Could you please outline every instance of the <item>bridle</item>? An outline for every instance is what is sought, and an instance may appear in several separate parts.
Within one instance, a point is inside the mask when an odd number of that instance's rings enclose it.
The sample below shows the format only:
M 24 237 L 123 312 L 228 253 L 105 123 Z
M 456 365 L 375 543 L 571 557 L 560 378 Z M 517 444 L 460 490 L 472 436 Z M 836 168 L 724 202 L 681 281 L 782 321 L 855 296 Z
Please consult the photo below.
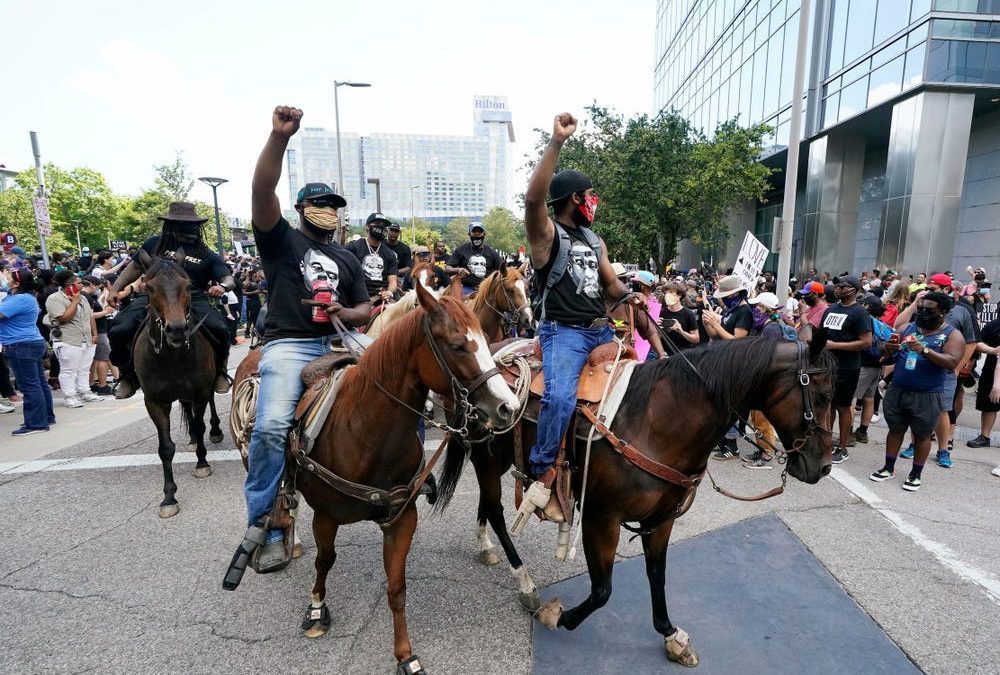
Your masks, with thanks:
M 389 392 L 378 380 L 375 385 L 390 399 L 424 419 L 425 423 L 465 439 L 468 435 L 470 422 L 478 417 L 478 411 L 469 398 L 494 375 L 499 375 L 500 371 L 496 366 L 481 373 L 466 385 L 454 374 L 433 334 L 429 315 L 425 314 L 421 321 L 425 340 L 435 359 L 437 366 L 448 380 L 455 405 L 446 424 L 438 423 L 431 417 L 404 402 Z M 491 436 L 492 432 L 487 430 L 487 436 Z
M 149 322 L 151 326 L 156 328 L 160 339 L 155 341 L 152 330 L 147 331 L 147 338 L 154 354 L 159 355 L 163 347 L 166 333 L 166 323 L 162 316 L 151 306 L 149 306 L 150 321 Z M 183 349 L 187 350 L 191 350 L 191 338 L 201 326 L 207 318 L 207 312 L 194 326 L 190 326 L 192 317 L 189 310 L 185 318 L 186 326 L 184 334 L 184 342 Z
M 515 332 L 518 324 L 518 317 L 526 308 L 530 307 L 530 301 L 527 300 L 519 306 L 515 305 L 515 302 L 512 291 L 506 286 L 505 279 L 499 279 L 498 275 L 498 284 L 508 305 L 508 309 L 502 310 L 490 302 L 490 298 L 484 295 L 483 300 L 486 306 L 500 317 L 501 321 L 502 334 L 504 339 L 509 337 L 516 336 Z

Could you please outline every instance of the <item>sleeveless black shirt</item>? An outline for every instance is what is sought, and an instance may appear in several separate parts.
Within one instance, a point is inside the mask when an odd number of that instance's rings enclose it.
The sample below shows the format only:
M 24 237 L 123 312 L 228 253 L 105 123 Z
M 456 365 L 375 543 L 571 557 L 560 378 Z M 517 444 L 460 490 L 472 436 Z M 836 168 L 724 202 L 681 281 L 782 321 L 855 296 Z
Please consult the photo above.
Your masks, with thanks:
M 571 243 L 571 249 L 565 272 L 549 291 L 545 301 L 545 319 L 575 325 L 588 324 L 599 318 L 606 316 L 606 312 L 599 272 L 599 260 L 586 240 L 574 227 L 561 224 L 569 236 Z M 558 255 L 561 238 L 555 233 L 548 262 L 538 271 L 538 282 L 537 289 L 543 289 Z

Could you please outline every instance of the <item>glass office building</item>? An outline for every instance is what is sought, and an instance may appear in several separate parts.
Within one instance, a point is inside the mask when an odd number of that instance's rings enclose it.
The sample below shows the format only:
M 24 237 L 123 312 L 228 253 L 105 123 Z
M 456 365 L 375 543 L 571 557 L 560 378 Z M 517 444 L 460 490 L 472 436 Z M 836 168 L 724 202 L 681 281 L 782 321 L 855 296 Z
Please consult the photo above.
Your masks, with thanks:
M 968 265 L 985 266 L 991 276 L 1000 276 L 1000 0 L 813 0 L 808 23 L 800 164 L 793 241 L 793 272 L 894 268 L 906 274 L 923 271 L 962 270 Z M 766 122 L 775 129 L 761 162 L 783 170 L 787 146 L 801 0 L 659 0 L 657 4 L 654 97 L 655 110 L 675 109 L 708 133 L 720 122 L 739 116 L 743 123 Z M 745 205 L 733 213 L 729 251 L 720 252 L 723 264 L 729 264 L 748 229 L 770 246 L 774 217 L 782 215 L 783 179 L 780 172 L 771 179 L 776 188 L 764 202 Z M 688 244 L 681 249 L 684 264 L 695 261 L 703 253 Z
M 469 136 L 341 133 L 344 187 L 341 193 L 348 202 L 347 215 L 352 225 L 363 223 L 368 214 L 377 210 L 376 185 L 367 181 L 378 178 L 382 212 L 395 219 L 409 220 L 412 208 L 415 216 L 433 222 L 446 222 L 456 217 L 481 218 L 492 206 L 513 207 L 511 150 L 514 140 L 512 116 L 504 96 L 475 96 L 473 104 L 473 134 Z M 321 181 L 334 186 L 339 180 L 335 131 L 305 126 L 292 140 L 286 152 L 285 167 L 288 182 L 290 203 L 294 204 L 297 192 L 306 182 Z

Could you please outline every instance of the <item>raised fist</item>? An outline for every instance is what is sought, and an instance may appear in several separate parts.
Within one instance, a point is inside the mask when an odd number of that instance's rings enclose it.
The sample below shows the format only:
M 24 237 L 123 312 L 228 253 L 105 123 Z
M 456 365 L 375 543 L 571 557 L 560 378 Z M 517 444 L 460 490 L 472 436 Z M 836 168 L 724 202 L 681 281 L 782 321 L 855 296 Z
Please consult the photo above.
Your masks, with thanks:
M 285 138 L 290 138 L 298 131 L 303 112 L 298 108 L 286 106 L 277 106 L 272 115 L 272 129 L 274 133 Z
M 561 113 L 554 118 L 553 138 L 558 141 L 564 141 L 570 137 L 575 131 L 577 126 L 577 120 L 569 113 Z

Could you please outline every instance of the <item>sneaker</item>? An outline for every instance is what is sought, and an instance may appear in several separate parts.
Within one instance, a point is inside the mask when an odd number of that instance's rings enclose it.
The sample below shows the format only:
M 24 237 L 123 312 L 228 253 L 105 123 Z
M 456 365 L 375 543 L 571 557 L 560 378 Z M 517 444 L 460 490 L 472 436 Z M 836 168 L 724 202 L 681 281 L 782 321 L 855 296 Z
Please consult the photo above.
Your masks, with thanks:
M 872 415 L 870 422 L 872 424 L 877 424 L 880 420 L 880 415 L 876 413 Z
M 75 397 L 66 397 L 64 400 L 64 405 L 68 408 L 78 408 L 83 407 L 83 404 L 79 398 Z
M 14 405 L 7 403 L 0 402 L 0 414 L 12 413 L 17 409 Z
M 967 446 L 973 448 L 980 448 L 991 447 L 990 438 L 986 436 L 980 435 L 975 438 L 971 440 L 967 441 Z
M 866 444 L 870 441 L 866 430 L 855 430 L 853 433 L 853 437 L 856 442 Z
M 909 491 L 917 491 L 921 487 L 922 481 L 920 477 L 909 477 L 903 482 L 902 489 Z
M 869 479 L 875 482 L 881 482 L 889 479 L 893 477 L 894 473 L 889 471 L 884 468 L 870 474 Z
M 945 468 L 951 468 L 953 464 L 949 450 L 939 450 L 937 454 L 937 462 L 940 467 Z
M 770 458 L 765 459 L 762 453 L 758 452 L 753 454 L 757 456 L 746 463 L 743 466 L 748 469 L 761 469 L 768 470 L 772 469 L 771 460 Z
M 98 384 L 95 382 L 96 383 L 91 383 L 90 387 L 90 391 L 93 392 L 97 393 L 96 392 L 98 388 Z
M 833 453 L 832 462 L 834 464 L 839 464 L 849 459 L 849 453 L 847 449 L 843 448 L 837 447 Z
M 899 455 L 900 458 L 908 459 L 912 459 L 914 457 L 915 449 L 913 444 L 911 442 Z
M 95 393 L 101 396 L 113 396 L 114 393 L 112 388 L 109 384 L 102 387 L 98 387 Z
M 853 432 L 849 436 L 845 447 L 855 447 L 856 443 Z M 842 446 L 839 437 L 833 437 L 833 443 L 836 448 Z
M 99 402 L 104 400 L 104 397 L 90 391 L 83 393 L 79 398 L 84 402 Z
M 722 461 L 735 459 L 740 457 L 739 451 L 735 443 L 732 444 L 726 443 L 719 446 L 719 449 L 712 454 L 712 459 Z
M 11 431 L 11 436 L 24 436 L 33 434 L 42 433 L 50 431 L 49 427 L 37 428 L 31 428 L 23 426 L 18 428 Z

